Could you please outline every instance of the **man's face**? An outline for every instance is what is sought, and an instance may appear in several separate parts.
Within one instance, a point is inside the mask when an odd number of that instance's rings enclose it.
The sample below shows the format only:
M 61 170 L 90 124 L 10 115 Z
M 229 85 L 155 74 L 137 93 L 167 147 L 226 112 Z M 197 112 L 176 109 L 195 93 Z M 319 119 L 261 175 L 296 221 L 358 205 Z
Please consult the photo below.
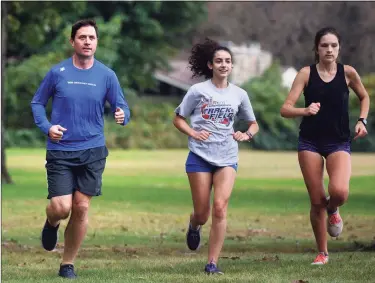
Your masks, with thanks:
M 75 51 L 75 52 L 79 57 L 90 58 L 93 56 L 96 50 L 97 45 L 97 41 L 98 41 L 95 29 L 93 26 L 84 26 L 77 30 L 74 40 L 71 39 L 70 41 Z

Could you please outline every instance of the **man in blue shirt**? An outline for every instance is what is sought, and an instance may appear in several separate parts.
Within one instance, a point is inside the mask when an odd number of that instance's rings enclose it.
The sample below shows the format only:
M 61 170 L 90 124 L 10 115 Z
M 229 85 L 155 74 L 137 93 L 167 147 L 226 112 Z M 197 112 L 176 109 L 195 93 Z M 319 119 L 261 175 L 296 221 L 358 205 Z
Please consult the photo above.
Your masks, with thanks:
M 88 210 L 91 197 L 101 195 L 102 176 L 105 166 L 108 151 L 105 144 L 103 115 L 105 101 L 109 102 L 117 124 L 125 126 L 130 120 L 130 112 L 116 75 L 112 70 L 94 58 L 98 40 L 98 29 L 94 20 L 80 20 L 72 26 L 70 43 L 74 49 L 74 53 L 72 57 L 57 64 L 46 75 L 31 102 L 35 123 L 48 137 L 46 159 L 46 165 L 48 181 L 48 197 L 50 201 L 46 209 L 47 218 L 42 233 L 42 246 L 49 251 L 55 249 L 58 239 L 58 231 L 60 220 L 70 217 L 65 233 L 63 257 L 59 272 L 59 276 L 67 278 L 75 278 L 74 261 L 86 233 L 88 221 Z M 49 98 L 52 98 L 52 112 L 50 122 L 47 118 L 45 108 Z

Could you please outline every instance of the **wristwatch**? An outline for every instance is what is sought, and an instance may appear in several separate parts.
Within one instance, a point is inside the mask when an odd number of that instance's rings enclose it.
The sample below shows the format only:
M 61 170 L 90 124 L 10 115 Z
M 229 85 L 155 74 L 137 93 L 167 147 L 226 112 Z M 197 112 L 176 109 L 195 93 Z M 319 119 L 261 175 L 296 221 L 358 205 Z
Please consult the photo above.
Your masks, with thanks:
M 361 121 L 364 125 L 366 128 L 367 124 L 367 120 L 364 118 L 359 118 L 358 121 Z

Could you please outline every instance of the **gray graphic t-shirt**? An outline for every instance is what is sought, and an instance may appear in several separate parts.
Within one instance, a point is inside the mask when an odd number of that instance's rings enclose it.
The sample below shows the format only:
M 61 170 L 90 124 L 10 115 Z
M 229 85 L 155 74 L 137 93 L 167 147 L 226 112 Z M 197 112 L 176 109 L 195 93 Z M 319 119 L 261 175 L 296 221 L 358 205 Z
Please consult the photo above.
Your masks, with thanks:
M 205 130 L 212 133 L 206 141 L 198 141 L 189 136 L 188 145 L 190 150 L 211 164 L 217 166 L 228 166 L 238 162 L 238 143 L 234 139 L 232 135 L 234 132 L 233 126 L 235 117 L 249 122 L 256 120 L 249 97 L 246 91 L 230 83 L 227 88 L 219 89 L 213 84 L 211 80 L 196 84 L 190 87 L 179 106 L 175 110 L 176 113 L 185 118 L 190 118 L 191 126 L 195 131 Z

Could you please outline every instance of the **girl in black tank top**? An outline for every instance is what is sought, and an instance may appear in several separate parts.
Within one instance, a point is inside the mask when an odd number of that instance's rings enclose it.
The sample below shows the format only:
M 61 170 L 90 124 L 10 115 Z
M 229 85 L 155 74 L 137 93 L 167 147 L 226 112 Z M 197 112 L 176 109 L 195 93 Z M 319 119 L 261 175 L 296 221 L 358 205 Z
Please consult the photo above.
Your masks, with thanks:
M 310 74 L 308 83 L 304 90 L 305 102 L 305 107 L 307 107 L 314 102 L 320 102 L 320 111 L 315 115 L 303 117 L 300 127 L 300 137 L 308 140 L 320 142 L 328 142 L 332 143 L 346 141 L 350 140 L 349 117 L 348 107 L 349 101 L 349 90 L 346 83 L 344 67 L 341 63 L 337 63 L 337 71 L 335 77 L 328 83 L 323 81 L 319 75 L 315 64 L 310 66 Z
M 354 129 L 355 135 L 354 139 L 363 137 L 367 135 L 366 120 L 369 109 L 369 97 L 356 70 L 350 66 L 337 63 L 337 59 L 340 49 L 340 36 L 334 28 L 327 27 L 317 32 L 314 43 L 315 60 L 317 64 L 302 68 L 295 78 L 291 89 L 280 111 L 281 116 L 286 118 L 303 117 L 300 126 L 300 134 L 298 142 L 298 160 L 303 178 L 310 198 L 310 219 L 316 242 L 318 254 L 311 264 L 316 265 L 327 264 L 329 260 L 327 236 L 327 232 L 332 237 L 338 237 L 343 230 L 344 222 L 339 212 L 339 208 L 345 203 L 348 197 L 351 172 L 351 147 L 348 106 L 349 102 L 349 92 L 348 85 L 355 92 L 360 102 L 360 116 Z M 301 108 L 295 106 L 303 91 L 305 98 L 305 107 Z M 327 191 L 322 180 L 324 174 L 324 167 L 326 167 L 329 179 Z

